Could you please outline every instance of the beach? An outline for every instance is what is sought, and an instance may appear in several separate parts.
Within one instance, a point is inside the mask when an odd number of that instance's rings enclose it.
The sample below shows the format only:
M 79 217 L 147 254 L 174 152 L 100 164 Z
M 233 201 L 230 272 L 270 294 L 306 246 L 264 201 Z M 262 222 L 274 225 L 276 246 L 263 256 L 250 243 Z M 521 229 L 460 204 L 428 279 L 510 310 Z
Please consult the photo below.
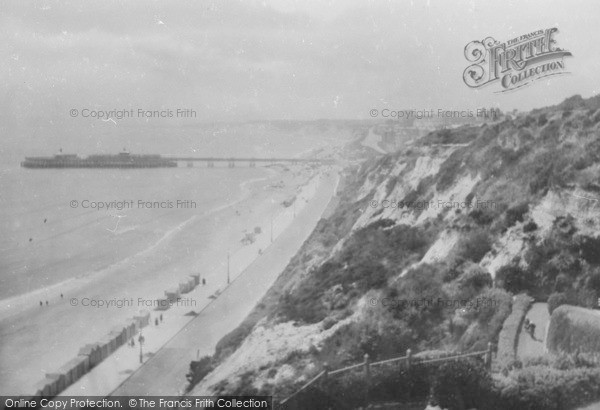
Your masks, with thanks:
M 196 311 L 219 294 L 227 285 L 228 257 L 229 253 L 229 281 L 233 280 L 271 243 L 271 220 L 275 239 L 286 228 L 314 193 L 320 176 L 315 170 L 304 166 L 275 166 L 267 169 L 244 170 L 234 189 L 221 193 L 217 199 L 200 210 L 183 209 L 180 213 L 162 219 L 160 230 L 156 226 L 156 218 L 148 218 L 146 223 L 129 228 L 123 223 L 121 236 L 146 230 L 144 240 L 134 242 L 128 250 L 126 239 L 109 246 L 119 247 L 119 252 L 107 252 L 111 263 L 116 253 L 118 261 L 96 270 L 88 270 L 85 256 L 67 258 L 68 268 L 81 270 L 79 275 L 64 278 L 13 297 L 3 298 L 0 305 L 0 361 L 3 365 L 0 374 L 0 393 L 5 394 L 32 394 L 35 384 L 73 358 L 86 343 L 96 342 L 111 330 L 142 310 L 151 311 L 151 327 L 159 316 L 150 304 L 164 296 L 164 291 L 177 286 L 179 281 L 191 274 L 198 274 L 207 282 L 188 295 L 186 303 L 163 312 L 164 327 L 163 338 L 170 332 L 175 332 L 189 320 L 185 312 Z M 254 243 L 244 245 L 241 240 L 248 234 L 253 237 Z M 93 258 L 103 255 L 102 249 L 94 249 Z M 285 207 L 282 203 L 296 197 L 292 205 Z M 103 228 L 104 232 L 119 232 L 118 228 Z M 108 219 L 120 219 L 118 214 Z

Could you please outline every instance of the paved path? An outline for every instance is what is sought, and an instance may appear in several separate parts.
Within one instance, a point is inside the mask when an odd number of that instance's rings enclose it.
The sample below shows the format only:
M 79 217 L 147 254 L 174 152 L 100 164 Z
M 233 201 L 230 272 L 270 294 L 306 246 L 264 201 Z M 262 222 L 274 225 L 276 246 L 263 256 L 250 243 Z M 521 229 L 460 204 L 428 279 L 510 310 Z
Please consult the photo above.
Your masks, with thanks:
M 535 334 L 533 339 L 523 326 L 520 333 L 517 348 L 517 358 L 521 360 L 528 357 L 537 357 L 542 356 L 546 353 L 545 344 L 546 331 L 549 324 L 550 317 L 546 303 L 534 303 L 528 312 L 526 316 L 532 322 L 536 325 Z
M 331 197 L 337 181 L 336 177 L 323 178 L 323 182 L 314 197 L 297 217 L 296 221 L 251 265 L 227 288 L 193 320 L 115 390 L 111 393 L 116 396 L 139 395 L 178 395 L 186 383 L 185 374 L 188 373 L 190 361 L 203 356 L 213 354 L 215 346 L 220 339 L 238 326 L 269 288 L 312 231 L 326 207 Z

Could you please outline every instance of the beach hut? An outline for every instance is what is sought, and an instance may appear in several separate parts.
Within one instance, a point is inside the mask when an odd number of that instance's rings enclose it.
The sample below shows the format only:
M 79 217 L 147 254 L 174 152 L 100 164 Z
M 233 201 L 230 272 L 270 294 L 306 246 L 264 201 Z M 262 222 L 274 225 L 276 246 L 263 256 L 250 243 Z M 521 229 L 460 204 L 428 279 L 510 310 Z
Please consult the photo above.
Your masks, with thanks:
M 180 282 L 179 285 L 179 290 L 181 294 L 189 293 L 193 290 L 195 286 L 195 282 L 193 278 L 189 277 Z
M 160 298 L 156 300 L 156 306 L 155 310 L 163 311 L 169 309 L 171 305 L 171 302 L 166 298 Z
M 128 333 L 127 327 L 124 325 L 122 326 L 117 326 L 113 328 L 109 335 L 115 338 L 117 347 L 122 346 L 128 339 L 127 335 Z
M 50 393 L 52 397 L 57 395 L 61 392 L 67 387 L 65 375 L 58 373 L 50 373 L 45 376 L 48 381 L 48 385 L 50 386 Z
M 140 310 L 139 314 L 135 316 L 134 315 L 134 320 L 136 320 L 138 324 L 137 326 L 138 330 L 148 325 L 150 320 L 150 312 L 146 310 Z
M 185 282 L 180 282 L 178 286 L 179 293 L 182 294 L 189 292 L 187 283 Z
M 78 356 L 71 360 L 67 363 L 73 368 L 73 378 L 72 382 L 74 383 L 76 381 L 88 372 L 89 363 L 86 356 Z
M 99 344 L 101 348 L 102 356 L 103 360 L 108 357 L 111 353 L 115 351 L 117 346 L 115 337 L 110 335 L 106 336 L 100 340 Z
M 45 378 L 37 382 L 34 386 L 34 392 L 35 390 L 34 396 L 37 397 L 44 398 L 48 398 L 52 397 L 51 392 L 51 387 L 47 378 Z
M 72 359 L 59 368 L 58 373 L 64 375 L 65 381 L 66 386 L 70 386 L 73 383 L 79 378 L 77 369 L 78 361 L 77 363 Z
M 81 352 L 81 348 L 80 351 L 76 357 L 77 359 L 81 360 L 81 365 L 83 368 L 83 374 L 87 373 L 89 371 L 90 367 L 90 359 L 89 355 L 82 355 Z
M 126 330 L 126 341 L 132 339 L 130 338 L 134 337 L 137 332 L 137 322 L 132 318 L 126 320 L 125 328 Z
M 101 348 L 97 342 L 92 344 L 87 344 L 82 348 L 81 348 L 79 352 L 79 356 L 85 356 L 88 358 L 87 363 L 87 369 L 88 371 L 103 360 Z
M 98 345 L 100 349 L 100 356 L 102 362 L 110 353 L 110 344 L 108 341 L 104 340 L 99 340 Z
M 173 288 L 166 291 L 165 290 L 165 295 L 168 300 L 172 302 L 174 302 L 179 298 L 180 294 L 179 289 L 177 288 Z

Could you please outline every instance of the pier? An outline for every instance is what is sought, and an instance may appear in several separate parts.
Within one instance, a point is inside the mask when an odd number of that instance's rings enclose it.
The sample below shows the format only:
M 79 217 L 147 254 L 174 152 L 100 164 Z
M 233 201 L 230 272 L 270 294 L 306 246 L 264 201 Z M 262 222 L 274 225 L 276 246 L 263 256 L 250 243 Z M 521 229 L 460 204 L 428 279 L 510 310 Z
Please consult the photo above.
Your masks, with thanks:
M 335 160 L 331 159 L 303 158 L 237 158 L 233 157 L 229 158 L 217 157 L 173 157 L 170 156 L 162 158 L 167 160 L 176 161 L 184 164 L 188 167 L 193 167 L 195 162 L 205 162 L 208 168 L 214 168 L 216 163 L 226 163 L 228 168 L 233 168 L 240 164 L 246 164 L 250 167 L 256 167 L 257 163 L 269 164 L 282 163 L 288 163 L 293 165 L 302 164 L 329 165 L 335 164 Z

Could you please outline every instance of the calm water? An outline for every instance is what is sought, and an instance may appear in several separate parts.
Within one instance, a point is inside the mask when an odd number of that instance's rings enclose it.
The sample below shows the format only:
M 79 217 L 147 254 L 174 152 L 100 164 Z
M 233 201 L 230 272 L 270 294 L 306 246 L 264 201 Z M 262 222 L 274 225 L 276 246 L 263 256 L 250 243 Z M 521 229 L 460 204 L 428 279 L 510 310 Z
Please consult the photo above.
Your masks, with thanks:
M 126 146 L 132 153 L 176 155 L 252 156 L 256 157 L 295 156 L 306 151 L 339 142 L 338 134 L 315 134 L 296 129 L 280 130 L 259 124 L 206 126 L 200 128 L 132 127 L 111 128 L 103 123 L 91 128 L 77 129 L 53 126 L 21 128 L 11 131 L 0 128 L 3 144 L 0 150 L 0 262 L 0 300 L 102 269 L 156 243 L 168 232 L 195 215 L 201 215 L 211 209 L 236 200 L 240 195 L 240 183 L 266 175 L 265 169 L 188 168 L 121 170 L 67 169 L 26 169 L 19 167 L 23 156 L 52 155 L 61 147 L 65 153 L 116 153 Z M 91 202 L 109 202 L 133 200 L 133 208 L 100 210 L 91 207 Z M 173 208 L 140 209 L 138 202 L 171 202 Z M 178 201 L 195 201 L 195 207 L 177 208 Z
M 195 215 L 200 215 L 215 207 L 228 203 L 240 196 L 240 183 L 266 174 L 264 169 L 215 169 L 185 168 L 145 170 L 31 170 L 19 168 L 3 175 L 0 228 L 3 234 L 0 238 L 0 299 L 50 285 L 66 279 L 99 270 L 145 248 L 158 241 L 169 231 Z M 97 210 L 91 202 L 112 202 L 116 205 L 120 203 L 129 205 L 120 210 L 116 208 Z M 82 265 L 88 271 L 82 272 Z

